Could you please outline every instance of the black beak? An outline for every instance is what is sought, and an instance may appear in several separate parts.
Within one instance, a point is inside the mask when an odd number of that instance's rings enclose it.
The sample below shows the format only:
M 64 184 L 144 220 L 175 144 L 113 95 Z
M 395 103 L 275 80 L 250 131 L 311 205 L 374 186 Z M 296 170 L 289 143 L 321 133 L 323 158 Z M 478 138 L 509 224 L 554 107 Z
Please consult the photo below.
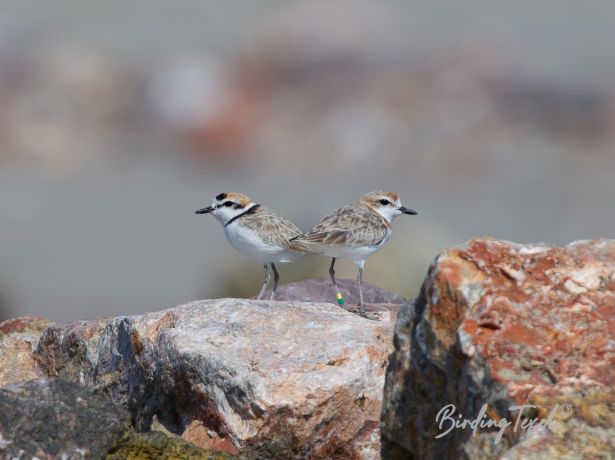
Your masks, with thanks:
M 196 211 L 195 210 L 195 214 L 203 214 L 210 213 L 213 209 L 213 207 L 212 206 L 208 206 L 208 207 L 200 209 Z
M 406 206 L 401 206 L 399 209 L 402 213 L 410 215 L 417 215 L 417 212 L 411 209 L 404 207 Z

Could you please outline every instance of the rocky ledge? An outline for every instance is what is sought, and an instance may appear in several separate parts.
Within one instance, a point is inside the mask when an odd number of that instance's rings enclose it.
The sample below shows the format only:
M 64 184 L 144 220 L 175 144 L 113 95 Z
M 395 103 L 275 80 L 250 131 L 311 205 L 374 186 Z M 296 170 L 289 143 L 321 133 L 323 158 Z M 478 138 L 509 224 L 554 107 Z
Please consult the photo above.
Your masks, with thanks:
M 276 300 L 320 302 L 330 302 L 335 300 L 335 292 L 333 287 L 329 278 L 320 278 L 285 284 L 279 287 L 276 294 Z M 362 287 L 365 301 L 370 305 L 375 304 L 377 309 L 383 309 L 383 305 L 389 304 L 394 305 L 400 305 L 406 303 L 405 299 L 395 294 L 389 292 L 369 283 L 363 282 Z M 347 305 L 351 306 L 359 302 L 359 294 L 358 285 L 355 280 L 339 279 L 337 282 L 338 287 L 344 298 Z M 269 298 L 272 290 L 267 290 L 262 298 Z
M 332 294 L 328 280 L 313 280 L 280 288 L 280 301 L 225 299 L 198 301 L 150 314 L 54 324 L 40 318 L 19 318 L 0 325 L 0 455 L 18 456 L 21 451 L 47 459 L 66 453 L 67 458 L 229 458 L 396 459 L 491 459 L 612 458 L 615 441 L 615 241 L 580 241 L 564 247 L 521 245 L 483 238 L 443 252 L 431 267 L 417 300 L 401 307 L 390 304 L 399 299 L 368 286 L 369 298 L 382 302 L 367 306 L 368 319 L 328 303 L 309 300 L 312 292 Z M 347 282 L 344 294 L 352 299 L 354 283 Z
M 171 437 L 180 437 L 198 447 L 248 458 L 378 458 L 380 449 L 379 423 L 387 358 L 391 351 L 396 309 L 389 304 L 384 305 L 376 320 L 366 319 L 329 303 L 297 301 L 263 301 L 232 299 L 219 299 L 193 302 L 151 314 L 47 325 L 38 319 L 23 319 L 5 326 L 0 345 L 6 352 L 2 360 L 14 370 L 2 383 L 13 383 L 39 376 L 75 383 L 127 410 L 136 432 L 160 431 Z M 328 289 L 324 284 L 310 282 L 310 289 Z M 6 431 L 0 431 L 5 440 L 15 441 Z M 377 305 L 371 305 L 371 311 L 379 310 Z
M 450 249 L 439 256 L 430 269 L 414 308 L 408 304 L 400 311 L 394 337 L 395 350 L 388 366 L 382 416 L 383 458 L 426 459 L 553 459 L 613 458 L 615 443 L 615 240 L 579 241 L 564 247 L 550 247 L 543 245 L 521 245 L 486 239 L 476 239 L 461 247 Z M 459 427 L 462 421 L 481 420 L 473 434 L 473 426 Z M 522 405 L 533 406 L 520 410 L 513 407 Z M 486 426 L 491 420 L 499 426 Z M 449 404 L 448 412 L 439 412 Z M 458 427 L 450 429 L 454 420 Z M 526 429 L 533 421 L 534 429 Z

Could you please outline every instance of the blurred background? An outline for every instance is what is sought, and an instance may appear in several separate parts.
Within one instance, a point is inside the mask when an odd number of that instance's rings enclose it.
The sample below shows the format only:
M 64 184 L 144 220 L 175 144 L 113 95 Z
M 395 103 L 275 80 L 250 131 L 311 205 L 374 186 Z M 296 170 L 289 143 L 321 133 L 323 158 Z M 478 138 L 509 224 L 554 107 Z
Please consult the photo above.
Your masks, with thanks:
M 41 315 L 57 321 L 157 310 L 197 298 L 256 295 L 262 279 L 261 266 L 229 247 L 217 220 L 193 213 L 222 191 L 242 191 L 307 229 L 327 213 L 373 189 L 394 189 L 420 215 L 396 220 L 392 240 L 366 264 L 365 280 L 407 297 L 414 297 L 432 259 L 443 249 L 481 234 L 521 242 L 566 243 L 579 238 L 613 237 L 615 190 L 615 3 L 603 1 L 548 0 L 427 2 L 409 1 L 211 1 L 107 0 L 103 2 L 0 0 L 0 319 L 21 315 Z M 315 258 L 304 263 L 280 266 L 282 282 L 327 275 L 328 260 Z M 338 276 L 355 278 L 356 266 L 341 261 Z

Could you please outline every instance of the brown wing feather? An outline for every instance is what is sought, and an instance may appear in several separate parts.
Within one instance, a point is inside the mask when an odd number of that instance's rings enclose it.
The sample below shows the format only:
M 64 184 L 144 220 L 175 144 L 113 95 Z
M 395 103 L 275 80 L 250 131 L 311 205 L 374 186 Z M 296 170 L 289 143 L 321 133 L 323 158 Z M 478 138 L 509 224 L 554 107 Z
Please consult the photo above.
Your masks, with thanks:
M 311 230 L 293 240 L 308 246 L 315 245 L 343 245 L 354 246 L 377 245 L 386 235 L 389 227 L 384 219 L 377 213 L 367 206 L 361 203 L 355 203 L 343 207 L 325 217 Z
M 260 236 L 266 244 L 282 247 L 291 250 L 300 250 L 302 249 L 288 240 L 301 234 L 302 232 L 296 225 L 267 208 L 261 205 L 256 213 L 240 217 L 241 224 L 258 232 Z

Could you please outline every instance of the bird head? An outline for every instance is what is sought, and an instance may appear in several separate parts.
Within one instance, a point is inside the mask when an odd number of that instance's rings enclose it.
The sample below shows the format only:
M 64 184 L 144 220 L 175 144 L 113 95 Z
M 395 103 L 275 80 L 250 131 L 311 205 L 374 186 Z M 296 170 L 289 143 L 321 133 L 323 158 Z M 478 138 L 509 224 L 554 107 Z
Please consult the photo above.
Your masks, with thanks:
M 402 214 L 415 215 L 418 213 L 417 212 L 402 205 L 399 197 L 395 192 L 387 191 L 374 191 L 363 196 L 360 201 L 377 212 L 390 223 L 398 216 Z
M 243 213 L 255 205 L 255 203 L 247 196 L 243 194 L 234 192 L 224 192 L 217 195 L 210 206 L 195 211 L 196 214 L 205 214 L 210 213 L 219 221 L 224 225 L 225 225 L 232 219 Z

